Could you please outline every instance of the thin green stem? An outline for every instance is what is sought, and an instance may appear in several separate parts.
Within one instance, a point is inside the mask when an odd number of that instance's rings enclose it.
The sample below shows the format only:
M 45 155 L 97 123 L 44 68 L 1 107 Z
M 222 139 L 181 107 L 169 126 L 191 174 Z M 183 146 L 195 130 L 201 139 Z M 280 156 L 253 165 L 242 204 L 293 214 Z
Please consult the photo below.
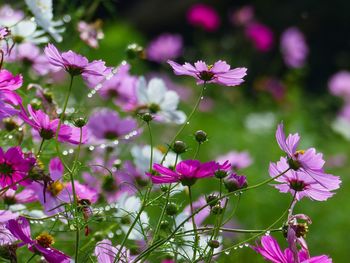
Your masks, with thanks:
M 78 148 L 77 149 L 75 159 L 73 163 L 72 172 L 70 175 L 72 187 L 74 190 L 73 194 L 75 195 L 74 192 L 75 192 L 74 177 L 73 175 L 75 172 L 80 155 L 81 146 L 82 142 L 82 136 L 83 134 L 82 127 L 80 127 L 80 132 Z M 79 252 L 80 233 L 79 222 L 77 215 L 76 218 L 76 233 L 75 252 L 75 262 L 78 262 Z M 77 199 L 75 196 L 74 202 L 75 200 L 76 212 L 74 213 L 77 213 L 77 208 L 78 206 Z
M 152 173 L 153 157 L 153 139 L 151 129 L 150 123 L 148 121 L 147 123 L 150 139 L 150 146 L 151 148 L 150 157 L 149 172 Z
M 194 159 L 196 159 L 199 153 L 201 144 L 202 143 L 198 143 L 197 146 L 195 154 L 193 158 Z
M 37 158 L 40 157 L 41 152 L 44 144 L 45 140 L 46 139 L 42 138 L 38 151 L 36 155 Z
M 168 237 L 158 241 L 143 251 L 136 257 L 135 262 L 136 262 L 144 257 L 171 239 L 184 224 L 194 216 L 204 209 L 216 202 L 218 200 L 214 200 L 210 202 L 209 202 L 198 209 L 179 224 L 172 233 L 170 233 Z M 265 180 L 262 182 L 252 186 L 234 191 L 226 194 L 221 197 L 221 199 L 243 192 L 257 188 L 270 182 L 278 178 L 283 175 L 291 169 L 289 168 L 283 172 L 276 176 L 269 179 Z
M 203 97 L 204 91 L 206 87 L 206 83 L 204 83 L 201 90 L 200 95 L 197 100 L 195 105 L 191 112 L 186 119 L 186 120 L 175 135 L 168 146 L 167 150 L 163 156 L 162 161 L 161 159 L 161 163 L 162 165 L 166 157 L 169 152 L 170 148 L 173 144 L 177 138 L 182 132 L 193 116 L 197 109 Z
M 197 226 L 196 225 L 194 216 L 192 216 L 192 222 L 194 233 L 195 238 L 194 242 L 193 253 L 193 259 L 191 260 L 195 260 L 196 259 L 196 255 L 197 249 L 199 238 L 197 230 Z M 192 195 L 191 186 L 188 186 L 189 198 L 190 204 L 191 214 L 194 214 L 193 204 L 193 200 Z

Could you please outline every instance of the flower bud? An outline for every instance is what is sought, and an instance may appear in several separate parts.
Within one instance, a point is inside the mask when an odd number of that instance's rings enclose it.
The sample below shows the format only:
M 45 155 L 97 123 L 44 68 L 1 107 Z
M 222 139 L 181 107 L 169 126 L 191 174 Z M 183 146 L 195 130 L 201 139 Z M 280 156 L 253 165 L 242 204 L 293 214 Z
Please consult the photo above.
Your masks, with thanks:
M 168 221 L 166 220 L 162 220 L 164 221 L 161 221 L 160 225 L 160 229 L 165 230 L 167 230 L 168 229 L 170 225 Z
M 50 103 L 54 102 L 53 101 L 53 96 L 52 92 L 47 89 L 45 89 L 43 93 L 44 98 Z
M 170 216 L 176 215 L 178 211 L 177 205 L 174 203 L 169 203 L 166 208 L 166 214 Z
M 77 117 L 79 118 L 75 118 L 73 121 L 73 123 L 76 127 L 80 128 L 84 127 L 87 123 L 87 118 L 81 117 Z
M 122 161 L 120 159 L 116 159 L 115 161 L 114 159 L 113 166 L 114 167 L 117 169 L 120 169 L 122 166 Z
M 96 232 L 95 232 L 93 236 L 93 237 L 96 242 L 101 241 L 103 240 L 104 236 L 102 232 L 100 231 Z
M 216 194 L 211 194 L 207 196 L 206 195 L 206 199 L 207 205 L 208 203 L 210 207 L 212 207 L 216 205 L 217 203 L 218 205 L 219 199 L 218 201 L 218 196 L 214 195 Z
M 40 100 L 39 102 L 39 100 L 35 98 L 31 100 L 30 103 L 30 104 L 34 110 L 39 110 L 42 104 Z
M 3 119 L 4 127 L 6 130 L 7 131 L 12 131 L 16 129 L 17 127 L 18 129 L 18 126 L 16 122 L 10 118 L 5 118 Z
M 211 209 L 212 214 L 219 215 L 223 212 L 223 208 L 221 206 L 219 202 Z
M 232 192 L 247 187 L 247 182 L 246 177 L 242 175 L 242 176 L 235 174 L 231 174 L 229 177 L 224 180 L 224 184 L 226 189 L 230 192 Z
M 208 242 L 208 246 L 215 249 L 216 247 L 217 249 L 220 245 L 220 242 L 217 240 L 211 240 Z
M 175 141 L 172 148 L 175 153 L 177 154 L 181 154 L 185 152 L 186 152 L 187 148 L 187 145 L 182 141 Z
M 144 115 L 143 113 L 141 117 L 142 119 L 142 120 L 146 122 L 147 123 L 148 123 L 153 120 L 153 116 L 149 113 L 144 113 Z
M 198 143 L 200 143 L 200 144 L 205 142 L 206 140 L 207 142 L 207 133 L 202 130 L 197 130 L 199 131 L 196 131 L 194 135 L 195 135 L 195 138 Z
M 128 58 L 130 59 L 141 58 L 141 59 L 145 58 L 145 53 L 143 47 L 135 43 L 128 45 L 126 49 L 126 53 Z

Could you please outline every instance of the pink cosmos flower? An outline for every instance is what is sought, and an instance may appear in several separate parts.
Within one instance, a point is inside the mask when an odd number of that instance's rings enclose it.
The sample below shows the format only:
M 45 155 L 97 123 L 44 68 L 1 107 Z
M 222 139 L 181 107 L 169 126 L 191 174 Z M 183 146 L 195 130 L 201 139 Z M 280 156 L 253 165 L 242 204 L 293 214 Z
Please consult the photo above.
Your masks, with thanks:
M 276 179 L 274 180 L 280 184 L 273 185 L 274 187 L 284 193 L 290 192 L 297 200 L 301 200 L 303 197 L 307 197 L 313 200 L 324 201 L 333 196 L 335 194 L 331 190 L 339 189 L 340 183 L 339 177 L 327 175 L 328 180 L 333 179 L 333 184 L 327 188 L 326 188 L 318 182 L 312 178 L 309 174 L 304 171 L 290 170 L 284 174 Z M 289 165 L 287 159 L 282 156 L 279 162 L 275 163 L 270 163 L 269 172 L 271 177 L 275 177 L 288 169 Z
M 17 204 L 21 204 L 34 202 L 39 199 L 38 198 L 36 194 L 32 189 L 27 188 L 18 193 L 14 190 L 10 189 L 6 191 L 2 198 L 3 199 L 5 204 L 10 205 Z
M 22 217 L 17 218 L 19 219 L 8 221 L 6 228 L 17 238 L 23 242 L 18 245 L 20 246 L 27 245 L 30 251 L 34 253 L 39 253 L 50 263 L 70 263 L 70 257 L 66 255 L 62 252 L 56 249 L 51 246 L 54 242 L 53 237 L 47 233 L 43 233 L 38 236 L 33 240 L 31 236 L 30 226 L 26 218 Z
M 233 173 L 224 179 L 224 184 L 226 188 L 229 192 L 232 192 L 247 187 L 247 181 L 246 176 L 242 175 L 239 175 L 235 173 Z
M 186 186 L 190 186 L 194 184 L 198 178 L 203 178 L 210 177 L 214 176 L 215 171 L 219 169 L 219 165 L 214 161 L 203 163 L 197 160 L 185 160 L 177 164 L 175 170 L 172 170 L 159 164 L 154 164 L 153 167 L 154 171 L 158 172 L 160 175 L 146 174 L 150 176 L 153 183 L 156 184 L 170 183 L 179 182 Z
M 122 139 L 137 128 L 137 124 L 136 121 L 128 117 L 123 119 L 119 116 L 118 112 L 110 110 L 106 108 L 107 109 L 102 109 L 97 111 L 90 116 L 89 122 L 87 126 L 91 134 L 95 138 L 91 139 L 102 140 L 111 140 Z
M 238 25 L 243 26 L 247 25 L 254 20 L 254 9 L 251 5 L 247 5 L 240 8 L 233 13 L 231 17 L 231 20 L 234 25 Z
M 99 95 L 104 99 L 112 99 L 116 105 L 124 110 L 128 111 L 134 108 L 137 103 L 136 94 L 136 86 L 138 78 L 130 74 L 130 70 L 131 66 L 124 61 L 118 66 L 115 74 L 113 74 L 112 69 L 108 68 L 103 72 L 103 76 L 91 76 L 86 79 L 87 85 L 91 88 L 98 90 Z
M 15 219 L 20 215 L 18 213 L 14 213 L 8 210 L 0 210 L 0 223 L 5 223 L 10 220 Z
M 37 193 L 38 198 L 44 209 L 45 214 L 52 215 L 64 211 L 64 207 L 62 206 L 63 200 L 62 196 L 64 195 L 63 192 L 68 190 L 65 189 L 65 185 L 62 180 L 64 169 L 63 165 L 59 158 L 56 157 L 50 160 L 49 167 L 49 174 L 51 181 L 46 187 L 41 183 L 37 182 L 33 182 L 30 187 L 34 191 Z
M 291 27 L 284 31 L 281 37 L 281 41 L 280 46 L 284 61 L 286 65 L 292 68 L 299 68 L 304 66 L 309 50 L 307 45 L 303 33 L 299 29 L 295 27 Z
M 339 178 L 324 172 L 323 167 L 325 162 L 321 153 L 316 153 L 316 151 L 313 147 L 306 150 L 297 150 L 300 138 L 299 134 L 289 134 L 287 138 L 285 136 L 282 123 L 278 125 L 276 133 L 276 138 L 280 148 L 287 154 L 287 162 L 290 168 L 295 171 L 302 172 L 307 175 L 308 175 L 318 183 L 328 190 L 333 190 L 338 188 L 340 183 L 340 179 Z
M 147 49 L 147 58 L 152 61 L 158 62 L 159 63 L 167 61 L 169 59 L 174 59 L 180 56 L 182 52 L 183 45 L 183 41 L 181 36 L 176 34 L 162 34 L 152 41 L 149 45 Z
M 274 263 L 296 263 L 293 256 L 293 252 L 288 248 L 283 251 L 280 248 L 278 243 L 273 237 L 269 236 L 263 236 L 261 239 L 261 246 L 252 247 L 254 250 L 260 254 L 267 260 Z M 298 254 L 298 261 L 301 263 L 332 263 L 332 259 L 325 255 L 320 256 L 310 257 L 306 251 L 303 248 Z
M 215 31 L 219 28 L 220 24 L 220 18 L 218 14 L 214 8 L 208 5 L 200 3 L 194 5 L 188 10 L 187 15 L 187 19 L 190 24 L 194 26 L 197 26 L 205 30 L 210 32 Z
M 15 46 L 14 50 L 11 53 L 8 58 L 8 62 L 15 62 L 22 61 L 23 65 L 30 66 L 30 69 L 36 74 L 40 76 L 43 76 L 49 73 L 52 69 L 51 65 L 50 65 L 48 60 L 45 55 L 42 54 L 37 46 L 32 43 L 28 42 L 27 42 Z
M 246 28 L 245 33 L 248 39 L 250 39 L 257 50 L 261 52 L 265 52 L 270 51 L 273 45 L 273 39 L 274 37 L 273 32 L 270 28 L 263 24 L 256 22 L 249 24 Z
M 42 111 L 40 110 L 35 111 L 29 104 L 28 109 L 29 115 L 22 109 L 20 116 L 23 120 L 27 123 L 39 133 L 40 137 L 46 140 L 49 140 L 55 137 L 59 122 L 59 119 L 50 120 L 50 117 Z M 80 128 L 73 127 L 62 123 L 60 129 L 58 133 L 58 141 L 63 142 L 68 142 L 72 144 L 79 144 L 80 138 Z M 88 138 L 87 129 L 86 127 L 82 127 L 82 144 L 86 143 Z
M 5 153 L 0 146 L 0 183 L 1 187 L 11 186 L 10 188 L 15 190 L 17 189 L 16 182 L 19 182 L 20 185 L 27 185 L 28 181 L 26 180 L 22 181 L 28 174 L 33 165 L 33 161 L 36 160 L 31 157 L 26 157 L 22 151 L 20 147 L 13 147 L 9 148 Z
M 0 71 L 0 92 L 4 90 L 9 90 L 13 91 L 21 87 L 23 82 L 22 77 L 23 76 L 19 75 L 14 76 L 10 71 L 3 69 L 1 70 Z
M 119 249 L 120 251 L 120 246 L 118 245 L 114 247 L 109 239 L 105 239 L 103 240 L 98 242 L 96 245 L 94 253 L 97 258 L 97 262 L 100 263 L 111 263 L 118 262 L 125 263 L 132 262 L 135 256 L 131 256 L 129 250 L 128 250 L 124 247 L 120 253 L 119 259 L 115 260 L 116 254 L 117 256 Z
M 227 160 L 228 160 L 232 167 L 232 169 L 236 170 L 243 169 L 251 165 L 252 161 L 252 159 L 250 155 L 247 151 L 237 152 L 239 151 L 231 151 L 226 154 L 218 157 L 217 160 L 220 164 L 221 163 Z
M 102 24 L 102 20 L 98 20 L 93 23 L 87 23 L 84 21 L 80 21 L 77 26 L 77 30 L 79 31 L 81 40 L 82 40 L 89 46 L 93 48 L 98 48 L 99 44 L 98 41 L 104 38 L 104 35 L 101 29 Z
M 330 93 L 336 96 L 339 96 L 343 98 L 347 101 L 350 101 L 350 72 L 348 71 L 343 70 L 338 72 L 331 77 L 328 83 L 328 87 L 330 91 Z
M 73 76 L 78 75 L 82 75 L 84 79 L 90 76 L 99 76 L 103 75 L 103 72 L 106 68 L 103 61 L 97 61 L 89 62 L 87 58 L 70 50 L 61 54 L 53 44 L 48 44 L 44 51 L 49 61 L 53 66 L 65 69 L 67 72 Z
M 188 63 L 183 64 L 185 65 L 180 65 L 174 61 L 168 60 L 168 64 L 169 63 L 173 69 L 176 75 L 188 75 L 193 77 L 197 79 L 197 84 L 210 83 L 215 83 L 227 86 L 235 86 L 240 84 L 244 82 L 243 78 L 246 74 L 247 68 L 240 68 L 230 69 L 230 65 L 229 65 L 224 61 L 218 60 L 220 61 L 215 62 L 213 66 L 209 65 L 202 61 L 197 61 L 193 66 Z
M 86 201 L 90 204 L 93 204 L 97 202 L 98 197 L 98 193 L 95 189 L 88 187 L 88 186 L 77 181 L 74 181 L 74 183 L 76 195 L 78 202 L 81 201 Z M 73 198 L 72 184 L 68 182 L 65 186 L 66 191 L 62 192 L 62 200 L 66 201 L 68 204 L 68 202 L 72 202 Z

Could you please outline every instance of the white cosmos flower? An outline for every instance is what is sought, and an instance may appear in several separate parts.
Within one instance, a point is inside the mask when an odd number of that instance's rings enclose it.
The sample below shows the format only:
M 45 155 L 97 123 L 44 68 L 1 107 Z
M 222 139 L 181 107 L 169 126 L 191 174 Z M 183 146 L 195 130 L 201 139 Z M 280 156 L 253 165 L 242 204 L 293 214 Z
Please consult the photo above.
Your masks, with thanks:
M 55 41 L 60 42 L 62 41 L 62 36 L 60 35 L 64 30 L 64 28 L 56 28 L 63 25 L 63 21 L 53 21 L 53 13 L 52 0 L 25 0 L 26 3 L 28 7 L 33 14 L 35 18 L 36 23 L 46 32 L 50 34 L 55 40 Z
M 14 40 L 20 42 L 20 43 L 25 42 L 30 42 L 34 44 L 46 43 L 50 40 L 44 35 L 45 32 L 41 30 L 37 30 L 37 26 L 35 22 L 30 20 L 22 20 L 10 28 L 11 32 L 11 34 Z
M 114 216 L 120 220 L 120 226 L 123 232 L 127 233 L 137 214 L 141 208 L 142 204 L 140 198 L 133 196 L 129 196 L 125 194 L 120 197 L 116 203 L 117 212 L 114 213 Z M 148 228 L 149 224 L 149 218 L 146 212 L 144 211 L 140 214 L 140 218 L 134 227 L 129 236 L 129 240 L 144 240 L 144 232 Z
M 156 78 L 151 79 L 147 85 L 146 81 L 142 76 L 139 80 L 137 87 L 137 95 L 138 103 L 142 106 L 147 106 L 150 111 L 155 114 L 159 121 L 169 122 L 179 124 L 185 123 L 186 117 L 184 112 L 177 110 L 178 105 L 179 101 L 179 95 L 174 91 L 168 90 L 163 80 Z

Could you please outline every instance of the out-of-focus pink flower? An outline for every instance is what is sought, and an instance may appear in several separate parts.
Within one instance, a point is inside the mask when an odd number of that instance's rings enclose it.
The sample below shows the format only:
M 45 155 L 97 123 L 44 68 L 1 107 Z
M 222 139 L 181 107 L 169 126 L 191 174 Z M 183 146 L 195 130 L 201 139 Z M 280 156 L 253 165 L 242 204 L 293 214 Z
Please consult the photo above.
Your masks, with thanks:
M 0 183 L 1 187 L 11 186 L 10 188 L 15 190 L 17 189 L 16 182 L 19 182 L 20 185 L 28 185 L 28 180 L 23 180 L 28 174 L 33 165 L 34 159 L 30 157 L 25 156 L 20 147 L 13 147 L 9 148 L 5 153 L 0 146 Z
M 6 4 L 6 5 L 1 6 L 0 11 L 0 24 L 4 26 L 9 27 L 13 26 L 23 19 L 24 18 L 24 14 L 23 11 L 13 9 L 10 5 Z
M 323 167 L 325 162 L 321 153 L 316 153 L 315 148 L 310 148 L 306 150 L 297 150 L 299 143 L 300 138 L 299 134 L 289 134 L 287 138 L 285 137 L 283 124 L 282 123 L 278 125 L 276 132 L 276 139 L 280 148 L 287 154 L 287 159 L 288 167 L 292 170 L 304 173 L 309 176 L 318 183 L 326 189 L 331 190 L 338 189 L 340 182 L 339 178 L 324 172 Z
M 183 41 L 181 35 L 175 34 L 162 34 L 152 41 L 148 46 L 146 53 L 149 60 L 161 63 L 166 61 L 169 59 L 173 59 L 177 58 L 181 55 L 183 46 Z
M 52 65 L 56 67 L 65 69 L 67 72 L 73 76 L 78 75 L 82 75 L 84 79 L 90 76 L 101 76 L 106 69 L 104 61 L 98 60 L 100 61 L 94 60 L 96 61 L 89 62 L 87 58 L 70 50 L 66 52 L 60 53 L 57 49 L 53 44 L 48 44 L 44 51 L 49 61 Z
M 45 75 L 50 72 L 52 68 L 46 56 L 40 53 L 40 49 L 35 45 L 33 43 L 27 42 L 26 43 L 20 44 L 15 46 L 13 51 L 12 51 L 8 57 L 8 61 L 11 62 L 16 62 L 21 61 L 26 65 L 30 66 L 31 69 L 37 74 L 41 76 Z
M 130 251 L 123 247 L 120 253 L 120 257 L 116 261 L 115 258 L 121 248 L 120 245 L 118 245 L 114 247 L 109 239 L 105 239 L 103 240 L 98 242 L 96 245 L 94 253 L 97 258 L 97 262 L 100 263 L 109 263 L 118 262 L 125 263 L 132 262 L 134 258 L 135 257 L 130 255 Z
M 81 40 L 82 40 L 89 46 L 93 48 L 98 48 L 99 43 L 97 42 L 105 37 L 104 36 L 104 35 L 101 28 L 102 24 L 102 20 L 97 20 L 93 23 L 87 23 L 84 21 L 80 21 L 77 26 L 77 30 L 79 31 Z
M 334 192 L 331 191 L 340 188 L 340 181 L 338 176 L 327 175 L 327 180 L 333 180 L 333 186 L 326 188 L 304 171 L 289 170 L 289 171 L 274 180 L 279 184 L 272 185 L 281 192 L 284 193 L 290 192 L 297 200 L 301 200 L 303 197 L 307 197 L 313 200 L 324 201 L 333 196 Z M 270 163 L 269 172 L 271 177 L 275 177 L 287 170 L 289 166 L 286 158 L 282 157 L 277 163 Z
M 212 7 L 208 5 L 200 3 L 199 3 L 190 7 L 190 8 L 187 13 L 187 20 L 191 25 L 200 27 L 205 30 L 211 32 L 211 31 L 215 31 L 219 28 L 220 24 L 220 18 L 216 10 Z
M 101 109 L 93 113 L 90 117 L 88 125 L 87 124 L 88 129 L 93 137 L 91 140 L 101 140 L 99 141 L 108 140 L 125 139 L 125 135 L 126 136 L 137 129 L 137 124 L 135 120 L 128 117 L 123 119 L 119 116 L 118 112 L 110 110 L 106 108 L 107 109 Z
M 91 88 L 96 89 L 103 99 L 112 99 L 116 105 L 126 111 L 132 110 L 137 103 L 136 94 L 136 86 L 138 79 L 137 77 L 130 74 L 130 65 L 124 61 L 117 67 L 115 74 L 112 69 L 108 68 L 104 71 L 103 76 L 91 76 L 87 78 L 87 85 Z
M 235 86 L 240 84 L 244 82 L 243 78 L 246 74 L 247 68 L 238 68 L 230 69 L 230 65 L 225 62 L 220 60 L 216 62 L 211 66 L 202 61 L 198 61 L 192 65 L 186 62 L 183 66 L 173 61 L 169 60 L 168 62 L 173 69 L 176 75 L 186 75 L 191 76 L 197 79 L 197 84 L 210 83 L 214 83 L 223 85 L 228 86 Z
M 0 26 L 0 40 L 2 40 L 6 38 L 6 37 L 10 35 L 10 30 L 6 27 Z
M 231 151 L 226 154 L 218 157 L 217 160 L 217 161 L 221 163 L 227 160 L 228 160 L 232 167 L 232 169 L 236 170 L 243 169 L 251 165 L 252 161 L 252 159 L 250 155 L 247 151 L 237 152 L 239 151 Z
M 262 255 L 264 258 L 270 262 L 277 263 L 293 263 L 297 261 L 294 260 L 298 260 L 297 262 L 304 263 L 316 262 L 319 263 L 332 263 L 332 261 L 329 257 L 325 255 L 312 257 L 309 256 L 308 252 L 303 249 L 298 253 L 298 259 L 294 259 L 292 251 L 288 248 L 283 251 L 280 248 L 278 243 L 273 237 L 269 236 L 263 236 L 261 239 L 261 246 L 252 247 L 255 251 Z
M 233 13 L 231 17 L 231 20 L 234 25 L 245 26 L 254 20 L 254 10 L 252 6 L 248 5 L 247 5 L 240 8 L 234 12 Z
M 348 101 L 350 101 L 350 72 L 348 71 L 342 70 L 333 75 L 330 79 L 328 83 L 328 87 L 329 89 L 331 94 L 341 97 Z
M 56 249 L 51 246 L 54 242 L 53 237 L 47 233 L 43 233 L 38 236 L 33 240 L 31 236 L 30 226 L 26 218 L 22 217 L 17 218 L 19 219 L 14 220 L 10 220 L 7 224 L 7 229 L 17 238 L 23 242 L 22 245 L 27 245 L 30 251 L 34 253 L 40 253 L 48 262 L 53 263 L 70 263 L 70 257 L 66 255 L 62 252 Z
M 39 199 L 38 198 L 36 194 L 32 189 L 27 188 L 25 189 L 18 193 L 17 194 L 15 190 L 10 189 L 6 191 L 2 198 L 3 199 L 5 204 L 9 205 L 18 204 L 30 203 L 35 201 Z
M 10 220 L 12 219 L 16 219 L 19 215 L 18 213 L 14 213 L 8 210 L 0 210 L 0 223 L 5 223 Z
M 39 133 L 40 137 L 46 140 L 49 140 L 55 137 L 57 129 L 58 129 L 59 119 L 50 120 L 50 117 L 42 111 L 40 110 L 35 111 L 29 104 L 28 109 L 29 115 L 23 108 L 20 114 L 20 117 L 33 128 Z M 63 142 L 68 142 L 72 144 L 79 144 L 80 140 L 80 128 L 78 128 L 64 124 L 62 124 L 58 133 L 58 141 Z M 88 138 L 87 128 L 83 126 L 82 131 L 82 139 L 81 143 L 83 144 L 87 142 Z
M 246 33 L 247 38 L 251 40 L 254 46 L 258 51 L 263 52 L 265 52 L 270 51 L 273 45 L 274 36 L 273 32 L 270 28 L 263 24 L 256 22 L 255 22 L 248 25 L 247 26 L 245 30 L 245 35 Z
M 303 33 L 299 29 L 295 27 L 291 27 L 284 31 L 281 37 L 281 41 L 280 46 L 284 61 L 286 65 L 292 68 L 299 68 L 304 66 L 307 56 L 309 52 L 309 49 L 306 43 Z
M 76 195 L 78 202 L 83 200 L 84 201 L 88 201 L 89 204 L 93 204 L 96 203 L 98 197 L 98 193 L 95 189 L 91 188 L 84 184 L 79 183 L 78 181 L 74 181 L 74 183 Z M 72 202 L 73 198 L 72 184 L 71 183 L 67 183 L 65 189 L 68 191 L 63 191 L 61 196 L 62 200 L 68 202 Z
M 151 178 L 153 183 L 156 184 L 170 183 L 179 182 L 186 186 L 190 186 L 194 184 L 198 178 L 203 178 L 210 177 L 214 176 L 215 171 L 219 168 L 219 165 L 214 161 L 203 163 L 197 160 L 185 160 L 177 164 L 175 170 L 172 170 L 159 164 L 154 164 L 153 167 L 154 171 L 158 172 L 160 175 L 148 174 Z

